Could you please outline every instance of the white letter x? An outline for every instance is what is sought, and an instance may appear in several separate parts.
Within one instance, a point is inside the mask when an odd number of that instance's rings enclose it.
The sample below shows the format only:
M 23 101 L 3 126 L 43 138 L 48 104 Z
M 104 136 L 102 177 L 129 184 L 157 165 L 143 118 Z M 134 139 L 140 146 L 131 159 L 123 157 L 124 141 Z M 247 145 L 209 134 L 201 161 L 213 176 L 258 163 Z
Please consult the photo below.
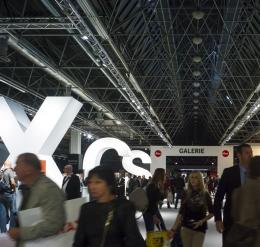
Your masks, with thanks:
M 10 154 L 9 159 L 14 161 L 19 154 L 26 152 L 32 152 L 42 157 L 42 154 L 46 159 L 46 175 L 52 179 L 58 184 L 61 185 L 62 177 L 54 161 L 51 157 L 69 127 L 82 106 L 80 102 L 71 97 L 47 97 L 44 101 L 31 123 L 24 110 L 21 106 L 3 97 L 0 97 L 0 135 Z

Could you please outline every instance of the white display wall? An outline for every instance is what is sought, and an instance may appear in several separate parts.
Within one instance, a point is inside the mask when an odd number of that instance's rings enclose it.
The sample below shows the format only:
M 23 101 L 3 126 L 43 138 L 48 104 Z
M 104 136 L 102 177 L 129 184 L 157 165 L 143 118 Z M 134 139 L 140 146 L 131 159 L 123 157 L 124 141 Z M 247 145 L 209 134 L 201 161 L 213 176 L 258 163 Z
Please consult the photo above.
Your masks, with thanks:
M 255 143 L 252 144 L 250 143 L 251 146 L 253 151 L 253 155 L 255 156 L 259 155 L 257 156 L 260 156 L 260 148 L 259 144 L 255 144 Z
M 153 175 L 155 169 L 158 168 L 162 168 L 166 169 L 166 157 L 169 156 L 215 156 L 217 157 L 218 167 L 218 174 L 220 177 L 222 173 L 225 168 L 228 167 L 232 166 L 234 162 L 233 159 L 233 146 L 175 146 L 172 148 L 170 148 L 166 146 L 151 146 L 151 159 L 152 161 L 150 170 Z M 156 153 L 159 157 L 158 157 L 154 154 Z M 260 152 L 260 148 L 259 146 L 259 150 Z

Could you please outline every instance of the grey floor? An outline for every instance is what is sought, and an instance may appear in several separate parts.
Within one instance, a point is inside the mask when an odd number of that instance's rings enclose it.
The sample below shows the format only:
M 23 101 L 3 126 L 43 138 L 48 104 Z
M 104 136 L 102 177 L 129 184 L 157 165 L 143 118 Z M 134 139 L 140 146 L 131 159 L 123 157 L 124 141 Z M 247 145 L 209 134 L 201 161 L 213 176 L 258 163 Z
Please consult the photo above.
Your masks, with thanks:
M 222 246 L 221 235 L 215 229 L 215 224 L 213 219 L 211 219 L 208 223 L 208 232 L 207 230 L 205 241 L 203 246 L 206 247 L 220 247 Z M 171 209 L 165 208 L 166 206 L 164 203 L 162 210 L 161 208 L 161 213 L 166 225 L 168 229 L 171 228 L 174 222 L 177 215 L 177 210 L 175 209 Z M 138 224 L 141 232 L 144 238 L 145 238 L 146 233 L 144 223 L 142 217 L 138 220 Z

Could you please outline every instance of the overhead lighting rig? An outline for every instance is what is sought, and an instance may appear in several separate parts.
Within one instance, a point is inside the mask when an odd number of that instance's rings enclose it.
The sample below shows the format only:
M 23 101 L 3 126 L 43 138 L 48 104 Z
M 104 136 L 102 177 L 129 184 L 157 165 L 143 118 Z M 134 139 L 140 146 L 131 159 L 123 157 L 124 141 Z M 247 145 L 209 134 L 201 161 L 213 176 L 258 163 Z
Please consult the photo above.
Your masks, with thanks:
M 8 49 L 8 38 L 9 38 L 8 34 L 2 33 L 0 31 L 0 62 L 2 62 L 7 63 L 11 61 L 8 57 L 7 55 Z
M 260 108 L 260 98 L 259 98 L 248 111 L 243 117 L 237 124 L 235 127 L 230 133 L 221 143 L 221 145 L 223 145 L 230 140 L 252 117 L 256 114 L 257 114 Z
M 146 109 L 141 103 L 132 90 L 129 86 L 127 82 L 115 65 L 105 50 L 86 23 L 70 0 L 55 0 L 55 1 L 64 13 L 69 19 L 73 24 L 80 34 L 82 39 L 87 42 L 93 51 L 100 60 L 105 68 L 112 74 L 118 85 L 118 88 L 124 89 L 124 92 L 128 95 L 127 101 L 133 106 L 136 111 L 142 118 L 145 122 L 153 128 L 154 132 L 158 134 L 167 145 L 171 145 L 170 143 L 161 130 L 156 124 L 150 116 Z

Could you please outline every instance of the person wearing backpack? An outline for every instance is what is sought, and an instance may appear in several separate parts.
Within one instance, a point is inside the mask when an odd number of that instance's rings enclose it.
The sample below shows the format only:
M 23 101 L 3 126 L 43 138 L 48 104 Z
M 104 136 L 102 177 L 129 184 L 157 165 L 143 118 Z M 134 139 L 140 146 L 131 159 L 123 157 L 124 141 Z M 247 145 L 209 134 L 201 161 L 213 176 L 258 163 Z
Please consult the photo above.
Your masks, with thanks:
M 4 194 L 10 192 L 8 187 L 2 180 L 3 175 L 1 171 L 0 176 L 0 233 L 3 233 L 7 231 L 7 224 L 9 220 L 8 209 L 8 201 L 5 199 Z
M 4 162 L 3 177 L 3 181 L 7 186 L 9 190 L 7 193 L 4 193 L 4 197 L 8 203 L 8 209 L 10 213 L 10 222 L 9 224 L 10 228 L 15 227 L 16 225 L 16 217 L 17 213 L 16 202 L 16 181 L 16 176 L 15 172 L 12 167 L 12 163 L 8 160 Z
M 181 230 L 180 230 L 183 247 L 202 247 L 204 241 L 205 235 L 207 228 L 207 221 L 213 217 L 213 207 L 211 198 L 209 194 L 205 189 L 202 174 L 199 172 L 193 172 L 189 175 L 188 184 L 188 189 L 185 193 L 175 222 L 170 232 L 174 243 L 175 236 L 178 232 L 181 226 Z
M 166 230 L 165 224 L 158 207 L 159 206 L 159 202 L 164 199 L 165 194 L 164 189 L 164 185 L 166 177 L 165 176 L 165 170 L 162 168 L 157 168 L 155 171 L 150 184 L 147 186 L 146 190 L 148 201 L 148 205 L 147 209 L 144 213 L 143 216 L 145 224 L 146 229 L 147 233 L 149 231 L 154 231 L 155 225 L 160 230 Z

